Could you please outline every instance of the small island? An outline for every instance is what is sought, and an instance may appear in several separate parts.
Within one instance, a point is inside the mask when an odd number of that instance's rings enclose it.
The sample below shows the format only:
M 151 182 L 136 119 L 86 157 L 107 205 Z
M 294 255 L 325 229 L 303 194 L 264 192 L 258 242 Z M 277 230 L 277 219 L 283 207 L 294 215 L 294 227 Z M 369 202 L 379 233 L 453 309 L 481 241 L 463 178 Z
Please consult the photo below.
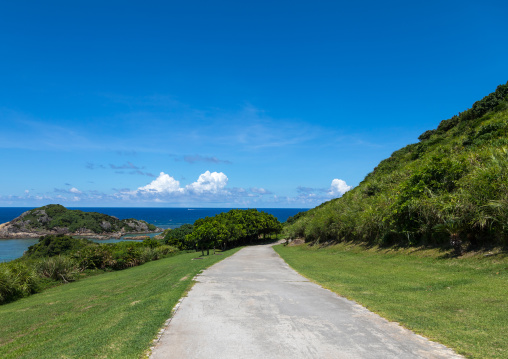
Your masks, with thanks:
M 59 204 L 52 204 L 33 209 L 22 214 L 18 217 L 9 222 L 0 225 L 0 239 L 37 238 L 44 235 L 55 235 L 62 234 L 81 237 L 102 239 L 119 238 L 127 234 L 140 234 L 162 232 L 163 230 L 155 226 L 144 221 L 130 218 L 121 220 L 115 217 L 95 212 L 84 212 L 80 210 L 70 210 Z

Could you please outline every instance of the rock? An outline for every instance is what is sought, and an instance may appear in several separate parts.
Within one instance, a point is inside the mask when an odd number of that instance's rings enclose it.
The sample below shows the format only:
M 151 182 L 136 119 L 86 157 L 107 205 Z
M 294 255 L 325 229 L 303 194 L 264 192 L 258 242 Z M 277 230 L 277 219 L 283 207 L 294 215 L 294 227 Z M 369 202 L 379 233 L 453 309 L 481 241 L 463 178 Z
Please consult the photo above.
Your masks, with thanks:
M 112 224 L 106 221 L 102 221 L 101 226 L 105 231 L 109 231 L 110 230 L 112 226 L 110 225 Z

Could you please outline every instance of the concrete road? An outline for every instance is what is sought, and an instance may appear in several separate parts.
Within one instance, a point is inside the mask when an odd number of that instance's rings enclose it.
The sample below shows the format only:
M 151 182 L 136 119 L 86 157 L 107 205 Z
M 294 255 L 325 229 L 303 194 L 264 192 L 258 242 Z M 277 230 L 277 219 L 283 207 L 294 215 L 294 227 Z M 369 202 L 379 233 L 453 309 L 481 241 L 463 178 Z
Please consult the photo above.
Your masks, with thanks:
M 198 276 L 196 284 L 182 302 L 152 353 L 151 358 L 202 358 L 211 359 L 288 358 L 292 359 L 309 358 L 463 358 L 446 347 L 430 341 L 380 317 L 357 304 L 347 300 L 309 281 L 290 268 L 274 251 L 270 246 L 257 246 L 245 248 L 208 269 Z

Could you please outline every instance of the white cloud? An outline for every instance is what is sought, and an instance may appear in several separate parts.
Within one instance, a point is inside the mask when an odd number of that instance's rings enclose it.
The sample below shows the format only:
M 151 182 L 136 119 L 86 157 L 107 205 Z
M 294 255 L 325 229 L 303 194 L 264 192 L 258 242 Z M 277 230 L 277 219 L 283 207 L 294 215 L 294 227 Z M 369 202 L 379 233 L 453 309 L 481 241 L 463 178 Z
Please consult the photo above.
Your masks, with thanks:
M 200 175 L 197 181 L 185 187 L 186 191 L 198 194 L 207 193 L 216 194 L 221 192 L 228 183 L 228 177 L 224 173 L 220 172 L 221 173 L 207 171 Z
M 227 195 L 230 193 L 224 189 L 228 182 L 228 177 L 223 173 L 206 171 L 205 173 L 201 174 L 196 181 L 182 188 L 180 182 L 162 171 L 157 178 L 147 185 L 138 188 L 138 190 L 121 192 L 118 194 L 125 199 L 139 197 L 156 201 L 162 201 L 173 200 L 178 197 L 181 200 L 200 200 L 204 198 L 214 198 L 217 196 Z
M 330 189 L 328 193 L 330 195 L 335 197 L 339 197 L 341 196 L 352 188 L 351 186 L 347 185 L 345 181 L 340 179 L 333 179 L 331 185 Z
M 157 178 L 147 185 L 139 188 L 135 193 L 145 193 L 164 194 L 181 193 L 184 191 L 183 188 L 180 188 L 180 183 L 172 177 L 165 173 L 161 172 L 158 178 Z
M 261 187 L 240 188 L 238 187 L 228 188 L 229 180 L 228 176 L 221 172 L 215 172 L 205 171 L 195 181 L 187 185 L 183 185 L 171 175 L 161 172 L 158 177 L 147 184 L 132 190 L 127 188 L 121 189 L 113 189 L 114 193 L 110 194 L 88 190 L 82 191 L 74 187 L 67 189 L 55 189 L 51 196 L 37 196 L 31 195 L 31 190 L 26 190 L 22 196 L 0 196 L 0 203 L 13 204 L 11 203 L 32 202 L 38 204 L 43 200 L 49 203 L 71 203 L 79 201 L 83 203 L 96 203 L 100 201 L 106 203 L 116 203 L 120 201 L 134 203 L 171 203 L 177 205 L 183 205 L 213 203 L 223 206 L 235 207 L 239 206 L 250 207 L 256 206 L 273 207 L 287 206 L 307 208 L 313 207 L 331 199 L 339 197 L 352 188 L 343 179 L 333 179 L 329 188 L 297 187 L 297 196 L 281 196 Z

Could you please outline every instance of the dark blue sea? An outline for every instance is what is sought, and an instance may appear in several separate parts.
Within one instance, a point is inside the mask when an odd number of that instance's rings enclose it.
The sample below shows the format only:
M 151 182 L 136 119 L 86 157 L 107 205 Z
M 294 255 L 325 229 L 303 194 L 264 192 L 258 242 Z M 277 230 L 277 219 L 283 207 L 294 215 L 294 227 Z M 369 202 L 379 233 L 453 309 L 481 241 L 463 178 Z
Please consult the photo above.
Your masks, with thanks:
M 77 209 L 86 212 L 97 212 L 107 214 L 122 219 L 133 218 L 145 221 L 163 229 L 172 228 L 176 228 L 184 224 L 193 224 L 198 218 L 211 217 L 217 214 L 231 210 L 231 208 L 138 208 L 88 207 L 84 208 L 76 207 L 68 207 L 68 209 Z M 9 261 L 22 256 L 23 252 L 31 245 L 36 243 L 38 239 L 18 239 L 4 240 L 0 239 L 0 262 Z M 305 211 L 308 209 L 296 208 L 258 208 L 258 210 L 274 215 L 280 222 L 284 222 L 290 217 L 301 211 Z M 0 207 L 0 224 L 8 222 L 25 212 L 35 207 Z

